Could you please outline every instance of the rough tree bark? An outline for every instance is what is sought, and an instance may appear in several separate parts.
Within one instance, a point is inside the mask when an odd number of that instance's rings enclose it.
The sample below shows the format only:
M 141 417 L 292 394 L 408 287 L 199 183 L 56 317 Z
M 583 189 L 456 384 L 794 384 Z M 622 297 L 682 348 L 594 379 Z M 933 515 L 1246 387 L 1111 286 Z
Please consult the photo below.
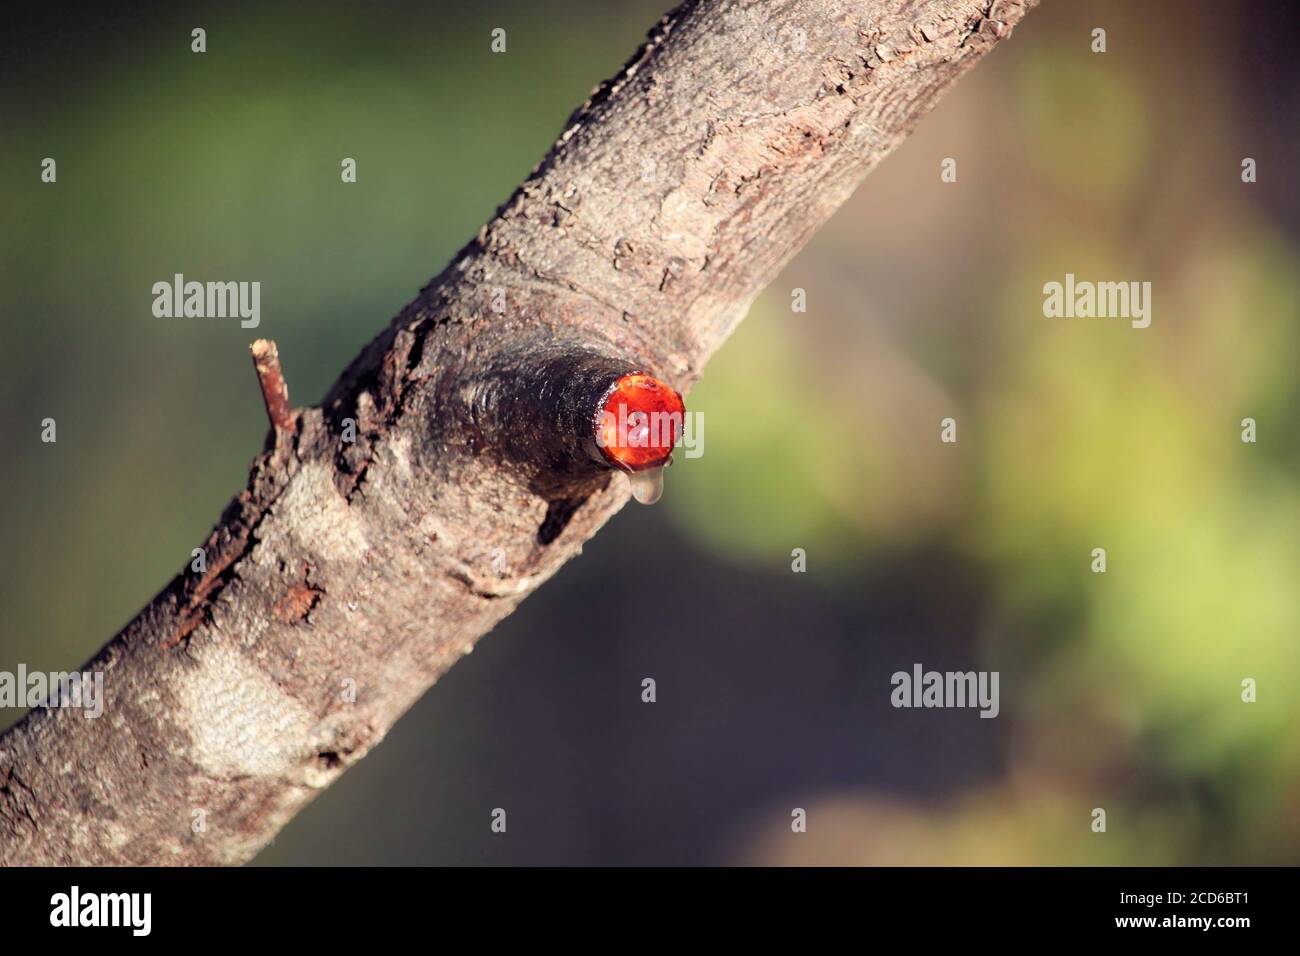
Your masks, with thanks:
M 85 667 L 104 674 L 104 716 L 88 720 L 76 709 L 36 709 L 0 739 L 0 861 L 11 864 L 205 864 L 246 862 L 312 797 L 366 753 L 435 680 L 572 555 L 627 500 L 627 482 L 590 460 L 566 459 L 554 432 L 569 427 L 548 396 L 582 357 L 648 368 L 684 393 L 760 291 L 951 83 L 1012 29 L 1036 0 L 698 0 L 667 14 L 623 70 L 574 114 L 554 148 L 487 226 L 345 371 L 321 407 L 293 411 L 280 399 L 277 358 L 264 346 L 254 355 L 275 427 L 248 480 L 206 543 L 207 571 L 180 575 Z M 356 421 L 356 441 L 345 441 L 346 418 Z

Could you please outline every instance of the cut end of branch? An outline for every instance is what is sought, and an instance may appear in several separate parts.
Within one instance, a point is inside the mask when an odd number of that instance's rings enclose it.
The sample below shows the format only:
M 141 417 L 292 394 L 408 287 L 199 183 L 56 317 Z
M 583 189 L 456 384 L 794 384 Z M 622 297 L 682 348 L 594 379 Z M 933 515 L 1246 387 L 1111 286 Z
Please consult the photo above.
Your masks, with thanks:
M 596 415 L 594 426 L 597 445 L 608 462 L 626 472 L 638 472 L 661 468 L 670 459 L 674 447 L 683 430 L 685 406 L 679 393 L 649 373 L 636 372 L 624 375 L 615 382 Z
M 667 464 L 677 440 L 683 433 L 685 409 L 681 395 L 633 357 L 569 342 L 536 344 L 531 339 L 491 357 L 486 368 L 466 368 L 456 386 L 443 391 L 453 399 L 432 416 L 452 433 L 473 434 L 477 451 L 491 450 L 520 470 L 531 490 L 550 501 L 580 499 L 607 482 L 610 470 L 626 473 L 651 472 Z
M 296 422 L 290 405 L 288 391 L 280 363 L 277 347 L 273 340 L 259 339 L 249 345 L 269 421 L 275 431 L 278 444 L 281 435 L 293 436 L 297 429 Z

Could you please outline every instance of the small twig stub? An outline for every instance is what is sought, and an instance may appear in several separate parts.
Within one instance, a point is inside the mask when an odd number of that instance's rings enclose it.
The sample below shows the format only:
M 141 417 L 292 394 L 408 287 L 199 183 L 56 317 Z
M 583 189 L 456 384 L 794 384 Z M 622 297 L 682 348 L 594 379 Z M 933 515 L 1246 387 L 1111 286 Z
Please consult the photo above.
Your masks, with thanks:
M 268 418 L 277 435 L 281 433 L 292 435 L 296 433 L 297 425 L 290 405 L 287 385 L 284 379 L 276 345 L 272 340 L 259 339 L 249 345 L 261 389 Z

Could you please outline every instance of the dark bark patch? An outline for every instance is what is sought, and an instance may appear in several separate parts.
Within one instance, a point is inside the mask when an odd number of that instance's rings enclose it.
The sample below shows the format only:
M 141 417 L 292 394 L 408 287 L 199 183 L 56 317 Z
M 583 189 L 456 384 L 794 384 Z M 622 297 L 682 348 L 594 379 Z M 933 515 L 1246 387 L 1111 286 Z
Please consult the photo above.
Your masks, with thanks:
M 587 496 L 579 498 L 556 500 L 548 503 L 548 509 L 543 521 L 539 528 L 537 536 L 538 543 L 542 545 L 548 545 L 555 541 L 563 531 L 579 508 L 586 502 Z

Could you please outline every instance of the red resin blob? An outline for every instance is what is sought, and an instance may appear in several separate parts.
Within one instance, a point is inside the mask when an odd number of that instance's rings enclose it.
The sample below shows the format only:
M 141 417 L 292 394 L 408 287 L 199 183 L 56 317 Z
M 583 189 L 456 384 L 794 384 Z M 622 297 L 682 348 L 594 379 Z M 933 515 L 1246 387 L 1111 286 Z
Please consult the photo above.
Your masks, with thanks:
M 682 398 L 676 391 L 653 376 L 645 373 L 631 373 L 618 379 L 605 401 L 595 421 L 595 432 L 598 446 L 609 461 L 622 470 L 636 472 L 665 465 L 682 431 L 685 411 Z

